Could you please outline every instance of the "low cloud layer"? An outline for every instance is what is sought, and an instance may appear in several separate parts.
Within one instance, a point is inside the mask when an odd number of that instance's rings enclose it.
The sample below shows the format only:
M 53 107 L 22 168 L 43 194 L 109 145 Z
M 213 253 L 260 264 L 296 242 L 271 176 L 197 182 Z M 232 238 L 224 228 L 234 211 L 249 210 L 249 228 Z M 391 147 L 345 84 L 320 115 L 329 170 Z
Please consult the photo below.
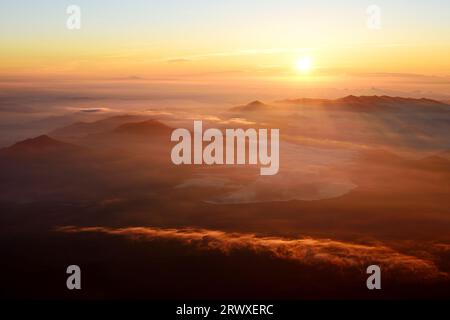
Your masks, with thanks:
M 430 259 L 401 253 L 383 244 L 358 244 L 328 239 L 300 238 L 292 239 L 276 237 L 262 237 L 249 233 L 229 233 L 221 231 L 188 228 L 176 229 L 165 229 L 146 227 L 113 228 L 101 227 L 85 227 L 65 226 L 57 228 L 58 232 L 73 233 L 100 233 L 121 236 L 138 241 L 150 241 L 160 239 L 177 241 L 191 246 L 198 250 L 215 250 L 227 254 L 235 250 L 248 250 L 255 253 L 265 253 L 277 258 L 295 261 L 302 264 L 320 266 L 333 266 L 340 269 L 353 268 L 363 268 L 372 264 L 378 264 L 386 271 L 398 272 L 426 280 L 448 279 L 449 275 L 438 268 L 434 261 Z

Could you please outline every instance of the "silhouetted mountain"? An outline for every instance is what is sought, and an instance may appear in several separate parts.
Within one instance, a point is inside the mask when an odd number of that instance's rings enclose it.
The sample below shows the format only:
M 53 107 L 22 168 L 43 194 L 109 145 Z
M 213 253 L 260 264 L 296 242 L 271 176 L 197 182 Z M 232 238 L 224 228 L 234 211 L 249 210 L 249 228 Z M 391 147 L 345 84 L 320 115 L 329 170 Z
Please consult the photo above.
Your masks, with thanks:
M 172 129 L 166 125 L 156 120 L 148 120 L 146 121 L 140 122 L 126 123 L 121 125 L 113 130 L 114 133 L 122 134 L 137 135 L 146 135 L 150 136 L 155 135 L 170 135 Z
M 424 98 L 419 99 L 398 97 L 382 96 L 356 96 L 350 95 L 345 97 L 333 100 L 323 99 L 310 99 L 306 98 L 287 100 L 278 101 L 281 105 L 296 106 L 321 106 L 327 109 L 334 110 L 335 107 L 342 111 L 365 112 L 398 112 L 402 111 L 417 112 L 423 111 L 430 112 L 450 112 L 450 105 L 435 100 Z
M 111 184 L 101 185 L 101 180 L 111 176 L 113 172 L 104 172 L 108 170 L 106 165 L 109 158 L 98 153 L 94 150 L 56 140 L 46 136 L 42 136 L 19 142 L 10 147 L 0 150 L 0 201 L 65 201 L 69 199 L 84 199 L 104 193 Z M 109 169 L 114 172 L 119 170 Z
M 398 97 L 384 96 L 356 96 L 350 95 L 343 98 L 337 99 L 333 101 L 344 104 L 358 104 L 362 105 L 366 104 L 383 105 L 406 105 L 410 104 L 414 105 L 431 106 L 445 106 L 449 107 L 449 105 L 435 100 L 424 98 L 419 99 L 411 98 Z
M 322 105 L 328 103 L 329 103 L 334 100 L 326 99 L 325 99 L 305 98 L 300 98 L 296 99 L 288 99 L 276 101 L 276 103 L 286 104 L 293 105 Z
M 41 136 L 21 141 L 9 147 L 0 150 L 0 155 L 14 155 L 27 156 L 53 154 L 57 153 L 63 155 L 67 155 L 71 153 L 77 153 L 86 150 L 82 147 L 56 140 L 46 135 Z
M 74 138 L 84 136 L 90 134 L 94 134 L 112 130 L 121 125 L 128 122 L 133 122 L 146 120 L 149 118 L 145 116 L 135 115 L 119 115 L 93 122 L 78 122 L 65 127 L 60 128 L 53 131 L 49 133 L 49 135 L 58 138 Z
M 272 106 L 266 104 L 258 100 L 251 102 L 248 104 L 247 105 L 239 106 L 231 108 L 231 111 L 245 112 L 249 112 L 266 111 L 272 109 Z

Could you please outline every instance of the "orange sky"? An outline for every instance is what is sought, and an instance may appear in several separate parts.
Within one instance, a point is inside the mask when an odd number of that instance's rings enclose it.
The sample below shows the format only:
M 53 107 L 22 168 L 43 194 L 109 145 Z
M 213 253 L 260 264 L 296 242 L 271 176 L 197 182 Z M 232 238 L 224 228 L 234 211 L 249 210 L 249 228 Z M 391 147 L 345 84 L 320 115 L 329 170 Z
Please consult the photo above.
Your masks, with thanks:
M 229 83 L 274 82 L 288 85 L 297 84 L 352 86 L 365 84 L 374 86 L 384 83 L 380 78 L 389 78 L 389 84 L 408 84 L 432 86 L 440 92 L 449 91 L 450 62 L 449 17 L 439 2 L 415 3 L 406 9 L 401 1 L 379 1 L 381 27 L 376 30 L 368 28 L 367 4 L 349 0 L 338 4 L 321 1 L 300 3 L 296 1 L 232 1 L 212 3 L 200 0 L 187 4 L 183 1 L 171 0 L 164 4 L 138 0 L 133 5 L 114 0 L 107 5 L 100 1 L 79 1 L 82 22 L 80 30 L 67 30 L 66 25 L 66 3 L 55 5 L 53 1 L 42 0 L 32 4 L 23 0 L 9 2 L 1 12 L 0 75 L 6 77 L 93 79 L 112 79 L 133 77 L 175 81 Z M 311 61 L 311 69 L 299 71 L 296 67 L 297 61 L 306 58 Z

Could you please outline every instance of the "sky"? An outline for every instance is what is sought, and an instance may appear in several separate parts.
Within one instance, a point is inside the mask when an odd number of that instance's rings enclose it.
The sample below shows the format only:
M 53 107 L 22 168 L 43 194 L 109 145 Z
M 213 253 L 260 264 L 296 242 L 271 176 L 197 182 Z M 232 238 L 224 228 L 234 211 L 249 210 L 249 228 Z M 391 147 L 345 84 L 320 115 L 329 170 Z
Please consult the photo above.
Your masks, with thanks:
M 64 1 L 42 0 L 0 0 L 0 74 L 4 77 L 105 78 L 188 79 L 193 82 L 199 79 L 213 79 L 224 82 L 261 80 L 304 83 L 344 81 L 350 76 L 370 78 L 388 76 L 395 82 L 399 77 L 404 83 L 424 76 L 440 78 L 425 80 L 437 82 L 446 90 L 450 68 L 450 1 L 426 1 L 353 1 L 245 0 L 210 1 L 204 0 L 170 0 L 160 1 L 142 0 L 124 1 L 78 0 Z M 81 30 L 69 30 L 66 26 L 68 6 L 76 4 L 81 8 Z M 376 4 L 381 10 L 380 28 L 375 30 L 367 27 L 367 6 Z M 310 67 L 299 71 L 298 62 L 307 58 Z

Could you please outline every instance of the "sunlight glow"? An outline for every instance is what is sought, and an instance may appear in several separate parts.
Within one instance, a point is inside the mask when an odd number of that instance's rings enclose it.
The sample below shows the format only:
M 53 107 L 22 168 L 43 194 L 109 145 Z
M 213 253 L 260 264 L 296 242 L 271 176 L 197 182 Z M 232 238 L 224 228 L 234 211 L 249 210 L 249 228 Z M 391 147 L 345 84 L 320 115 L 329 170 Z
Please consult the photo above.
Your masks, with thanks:
M 310 57 L 300 57 L 296 62 L 296 69 L 301 72 L 304 73 L 308 72 L 311 70 L 312 66 L 312 61 Z

